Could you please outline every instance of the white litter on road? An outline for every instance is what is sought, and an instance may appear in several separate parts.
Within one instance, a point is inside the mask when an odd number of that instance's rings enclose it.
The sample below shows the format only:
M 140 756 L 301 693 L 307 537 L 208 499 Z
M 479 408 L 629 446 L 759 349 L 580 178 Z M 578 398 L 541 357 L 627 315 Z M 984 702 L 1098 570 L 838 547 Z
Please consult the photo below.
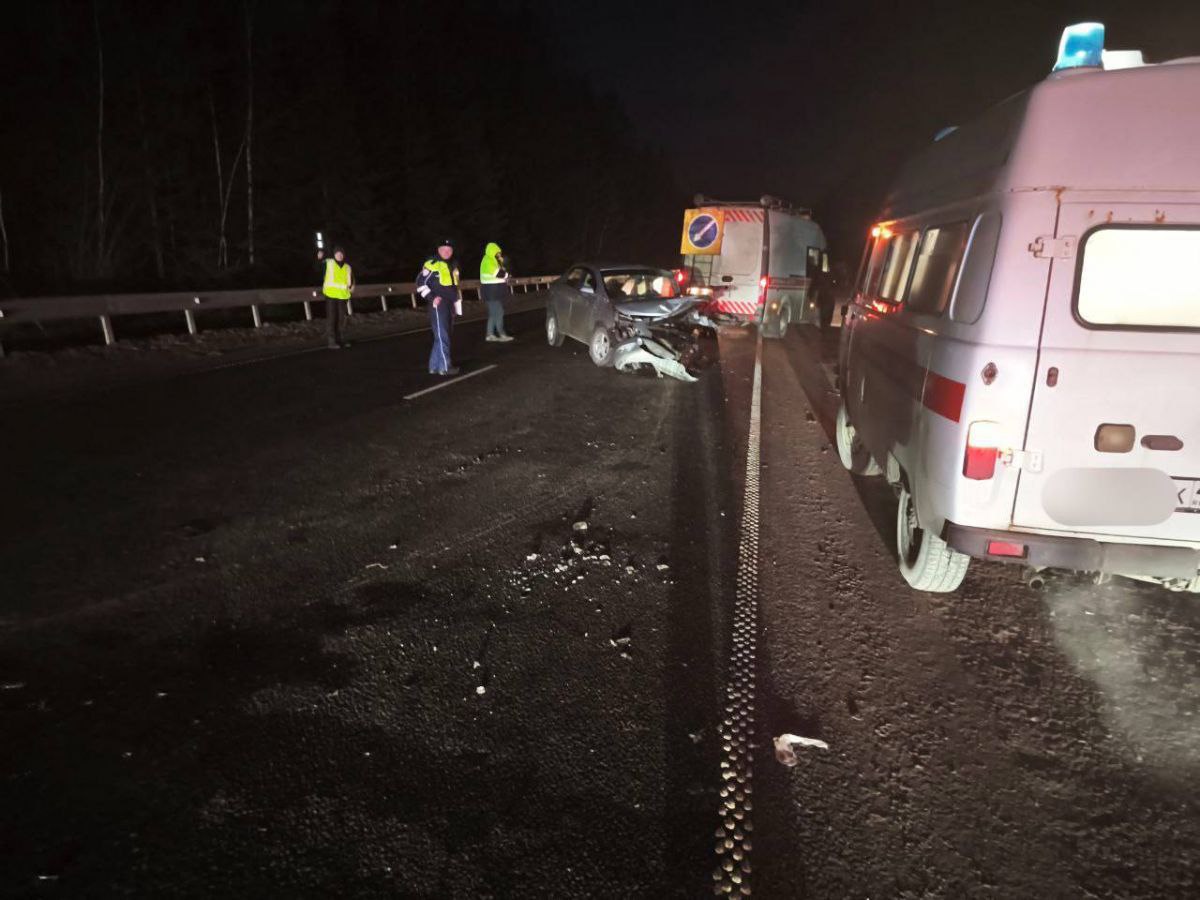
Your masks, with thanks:
M 440 383 L 410 394 L 403 397 L 404 400 L 410 400 L 484 373 L 498 367 L 498 364 L 492 364 L 476 370 L 444 381 Z
M 795 751 L 797 747 L 808 747 L 828 750 L 829 746 L 826 742 L 819 739 L 809 738 L 786 733 L 773 739 L 776 758 L 781 764 L 790 767 L 794 767 L 798 761 Z

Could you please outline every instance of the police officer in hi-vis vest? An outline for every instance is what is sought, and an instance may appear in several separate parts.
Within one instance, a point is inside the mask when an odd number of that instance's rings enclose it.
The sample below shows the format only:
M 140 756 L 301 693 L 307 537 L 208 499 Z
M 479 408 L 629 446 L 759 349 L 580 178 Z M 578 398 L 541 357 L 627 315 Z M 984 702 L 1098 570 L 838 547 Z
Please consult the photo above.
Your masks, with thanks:
M 326 299 L 326 314 L 328 334 L 328 348 L 339 349 L 350 345 L 341 341 L 341 318 L 345 304 L 350 299 L 354 286 L 352 267 L 346 261 L 345 253 L 342 247 L 335 246 L 332 258 L 325 259 L 323 250 L 317 250 L 317 269 L 323 273 L 323 294 Z
M 416 280 L 417 293 L 429 303 L 433 347 L 430 355 L 429 370 L 432 375 L 455 375 L 460 370 L 451 363 L 451 334 L 454 315 L 462 316 L 462 301 L 459 289 L 459 266 L 454 254 L 454 244 L 449 238 L 441 241 L 434 256 L 426 260 Z

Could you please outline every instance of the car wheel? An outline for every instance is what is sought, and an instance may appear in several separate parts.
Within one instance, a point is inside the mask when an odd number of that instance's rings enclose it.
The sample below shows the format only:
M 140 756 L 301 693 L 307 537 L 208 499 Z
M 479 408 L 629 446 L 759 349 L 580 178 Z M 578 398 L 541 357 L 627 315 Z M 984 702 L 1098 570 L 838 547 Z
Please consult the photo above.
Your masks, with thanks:
M 839 458 L 844 467 L 852 473 L 864 476 L 873 476 L 881 474 L 882 470 L 864 446 L 855 428 L 849 421 L 844 399 L 838 409 L 835 426 L 835 437 Z
M 916 505 L 907 487 L 901 487 L 897 519 L 897 547 L 900 572 L 910 586 L 917 590 L 936 593 L 948 593 L 957 589 L 964 579 L 970 562 L 970 557 L 953 549 L 938 536 L 920 527 L 917 521 Z
M 611 332 L 602 326 L 597 326 L 593 332 L 589 345 L 589 354 L 594 364 L 600 367 L 607 367 L 612 365 L 615 353 L 615 347 Z
M 546 331 L 546 338 L 549 345 L 555 347 L 561 347 L 564 341 L 564 337 L 559 325 L 556 313 L 551 309 L 547 310 L 545 329 Z
M 778 331 L 777 330 L 778 337 L 782 339 L 786 334 L 791 321 L 791 303 L 784 305 L 781 309 L 779 318 Z

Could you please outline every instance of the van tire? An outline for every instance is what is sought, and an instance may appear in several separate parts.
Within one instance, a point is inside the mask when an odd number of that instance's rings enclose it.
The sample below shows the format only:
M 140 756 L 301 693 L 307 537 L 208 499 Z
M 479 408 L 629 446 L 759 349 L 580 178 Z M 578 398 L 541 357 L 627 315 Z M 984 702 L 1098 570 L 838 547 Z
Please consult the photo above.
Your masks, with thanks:
M 835 436 L 839 459 L 844 467 L 853 474 L 864 476 L 877 476 L 883 472 L 859 439 L 854 427 L 849 421 L 844 400 L 839 405 L 835 426 Z
M 971 557 L 953 549 L 938 536 L 917 525 L 915 503 L 907 487 L 901 486 L 897 516 L 897 548 L 899 569 L 907 582 L 913 589 L 934 593 L 949 593 L 955 591 L 964 580 Z
M 548 308 L 546 316 L 545 331 L 548 344 L 553 347 L 561 347 L 564 342 L 564 336 L 558 321 L 558 317 L 552 308 Z
M 594 330 L 588 345 L 589 355 L 594 364 L 599 367 L 608 367 L 612 365 L 615 355 L 615 343 L 612 333 L 600 324 Z
M 790 303 L 781 303 L 779 312 L 772 325 L 765 322 L 761 332 L 764 338 L 781 339 L 786 335 L 791 319 Z

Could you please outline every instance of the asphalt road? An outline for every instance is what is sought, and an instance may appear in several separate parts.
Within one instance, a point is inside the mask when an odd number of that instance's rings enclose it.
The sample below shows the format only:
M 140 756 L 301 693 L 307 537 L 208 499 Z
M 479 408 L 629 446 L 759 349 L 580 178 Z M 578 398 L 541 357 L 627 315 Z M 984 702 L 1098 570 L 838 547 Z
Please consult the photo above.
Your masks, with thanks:
M 749 333 L 724 333 L 699 384 L 634 377 L 592 367 L 582 346 L 546 347 L 534 312 L 510 320 L 516 344 L 484 344 L 479 324 L 456 335 L 468 379 L 407 401 L 435 381 L 426 374 L 427 335 L 413 335 L 144 382 L 7 408 L 0 482 L 0 893 L 16 896 L 711 896 L 714 882 L 733 609 L 745 543 L 741 519 L 756 343 Z M 1064 578 L 1033 594 L 1011 569 L 978 565 L 955 596 L 914 594 L 897 575 L 889 552 L 894 502 L 885 486 L 845 475 L 831 446 L 830 343 L 796 328 L 785 341 L 763 343 L 754 725 L 750 738 L 754 806 L 737 825 L 756 896 L 1191 896 L 1200 878 L 1200 815 L 1194 783 L 1200 763 L 1200 618 L 1195 600 L 1125 583 L 1093 588 Z M 786 732 L 825 741 L 787 768 L 776 760 L 771 738 Z

